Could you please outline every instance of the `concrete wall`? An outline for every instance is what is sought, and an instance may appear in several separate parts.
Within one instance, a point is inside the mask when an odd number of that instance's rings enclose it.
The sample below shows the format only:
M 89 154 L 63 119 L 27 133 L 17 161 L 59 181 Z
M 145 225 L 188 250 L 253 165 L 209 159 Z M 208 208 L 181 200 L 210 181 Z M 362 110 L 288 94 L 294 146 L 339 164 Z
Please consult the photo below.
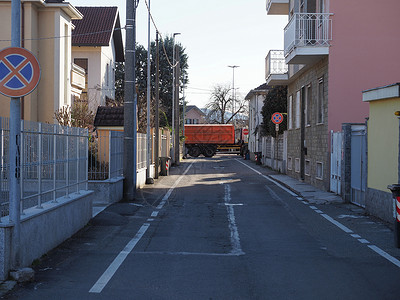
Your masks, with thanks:
M 123 183 L 124 177 L 119 177 L 101 181 L 88 181 L 88 189 L 94 191 L 93 201 L 97 204 L 110 204 L 118 202 L 123 199 Z
M 92 216 L 92 191 L 80 191 L 80 194 L 71 194 L 69 198 L 58 198 L 56 203 L 51 202 L 43 204 L 43 208 L 34 208 L 26 209 L 21 217 L 20 261 L 20 267 L 25 267 L 31 265 L 33 261 L 54 248 L 86 225 Z M 0 229 L 0 280 L 5 280 L 8 276 L 8 272 L 13 268 L 13 260 L 12 253 L 16 252 L 11 250 L 11 239 L 13 231 L 13 227 L 10 223 L 8 217 L 1 218 Z

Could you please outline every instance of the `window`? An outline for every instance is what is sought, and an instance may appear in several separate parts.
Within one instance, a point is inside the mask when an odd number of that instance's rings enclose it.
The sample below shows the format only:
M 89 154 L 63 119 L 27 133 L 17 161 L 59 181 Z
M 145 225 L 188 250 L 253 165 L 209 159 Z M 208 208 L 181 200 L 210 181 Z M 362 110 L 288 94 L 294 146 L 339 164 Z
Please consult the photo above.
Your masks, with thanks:
M 288 170 L 292 170 L 292 157 L 288 157 L 287 164 L 287 168 Z
M 312 108 L 312 94 L 311 85 L 308 85 L 305 90 L 306 90 L 306 94 L 305 109 L 305 124 L 306 126 L 310 126 L 311 125 L 311 121 L 312 115 L 311 116 Z
M 88 83 L 88 59 L 86 58 L 75 58 L 74 61 L 74 63 L 85 70 L 85 88 L 82 92 L 80 98 L 80 100 L 84 100 L 87 101 L 88 99 L 87 91 Z
M 305 175 L 306 175 L 310 176 L 311 172 L 311 161 L 309 160 L 305 160 Z
M 110 73 L 109 69 L 109 65 L 107 62 L 106 67 L 106 71 L 105 78 L 107 80 L 105 80 L 107 88 L 109 85 L 109 73 Z
M 321 162 L 317 162 L 316 165 L 316 178 L 322 180 L 323 178 L 323 163 Z
M 323 121 L 324 102 L 324 82 L 323 78 L 320 78 L 318 84 L 318 89 L 317 108 L 317 124 L 322 124 L 324 120 Z
M 300 158 L 295 158 L 295 172 L 298 173 L 300 172 Z
M 293 127 L 293 110 L 292 112 L 293 106 L 293 97 L 291 94 L 289 97 L 288 118 L 288 129 L 292 129 Z
M 300 105 L 300 91 L 297 91 L 296 96 L 296 101 L 295 108 L 296 112 L 295 121 L 295 128 L 300 128 L 300 120 L 301 116 Z

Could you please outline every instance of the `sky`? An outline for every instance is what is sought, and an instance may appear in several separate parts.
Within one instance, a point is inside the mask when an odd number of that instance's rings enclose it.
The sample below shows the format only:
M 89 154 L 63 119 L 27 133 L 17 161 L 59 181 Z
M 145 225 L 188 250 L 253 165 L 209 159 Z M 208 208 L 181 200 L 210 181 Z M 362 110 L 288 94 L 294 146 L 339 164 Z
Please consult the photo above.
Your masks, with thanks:
M 283 49 L 283 30 L 288 21 L 287 16 L 271 16 L 266 14 L 266 0 L 158 0 L 146 0 L 150 5 L 151 13 L 159 31 L 163 36 L 179 33 L 176 37 L 176 41 L 182 44 L 188 57 L 188 75 L 189 83 L 185 91 L 186 99 L 189 105 L 195 105 L 202 109 L 210 100 L 211 92 L 214 86 L 219 85 L 233 86 L 233 74 L 237 98 L 244 98 L 250 90 L 257 87 L 265 82 L 265 58 L 270 50 L 278 50 Z M 148 15 L 145 0 L 139 0 L 137 12 L 137 42 L 147 48 L 148 40 Z M 126 22 L 126 0 L 68 0 L 73 6 L 118 6 L 122 28 Z M 155 40 L 155 29 L 151 25 L 150 36 L 151 40 Z M 239 66 L 233 70 L 234 69 L 227 66 Z

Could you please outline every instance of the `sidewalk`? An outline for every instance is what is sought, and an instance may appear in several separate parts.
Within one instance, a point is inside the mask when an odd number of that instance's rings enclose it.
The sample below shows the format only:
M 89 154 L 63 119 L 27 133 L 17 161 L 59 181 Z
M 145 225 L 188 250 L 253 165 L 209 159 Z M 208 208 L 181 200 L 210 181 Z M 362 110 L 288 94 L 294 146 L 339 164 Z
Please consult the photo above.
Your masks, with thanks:
M 331 192 L 322 191 L 315 187 L 309 184 L 305 183 L 293 178 L 286 175 L 280 174 L 275 175 L 267 175 L 271 178 L 277 181 L 288 188 L 292 191 L 305 199 L 310 203 L 315 204 L 342 203 L 344 203 L 343 199 L 338 195 Z

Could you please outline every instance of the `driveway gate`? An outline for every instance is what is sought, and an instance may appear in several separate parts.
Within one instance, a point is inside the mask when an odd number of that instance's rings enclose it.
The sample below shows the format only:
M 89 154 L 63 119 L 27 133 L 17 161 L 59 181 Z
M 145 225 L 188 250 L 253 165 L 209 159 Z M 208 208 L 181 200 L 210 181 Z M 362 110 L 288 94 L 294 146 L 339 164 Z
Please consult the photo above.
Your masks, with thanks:
M 365 207 L 365 195 L 367 179 L 367 157 L 366 138 L 366 134 L 365 125 L 352 125 L 351 136 L 351 198 L 351 202 L 360 206 Z

